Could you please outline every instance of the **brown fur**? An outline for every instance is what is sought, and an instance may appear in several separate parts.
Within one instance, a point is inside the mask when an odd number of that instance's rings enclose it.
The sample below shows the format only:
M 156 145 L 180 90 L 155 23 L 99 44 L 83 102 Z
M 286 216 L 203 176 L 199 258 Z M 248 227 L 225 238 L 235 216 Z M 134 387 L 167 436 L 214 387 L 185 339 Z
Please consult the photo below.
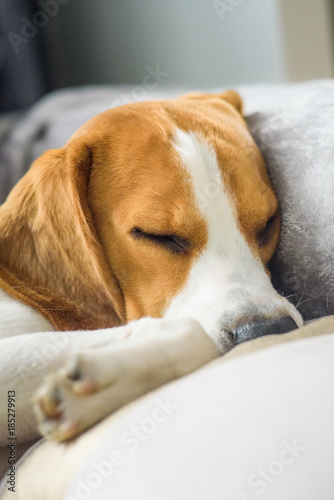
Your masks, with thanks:
M 215 148 L 225 181 L 235 202 L 239 226 L 252 250 L 266 266 L 278 241 L 278 224 L 269 243 L 260 248 L 257 238 L 269 218 L 276 210 L 277 202 L 270 186 L 263 160 L 248 132 L 241 114 L 242 102 L 236 93 L 230 91 L 220 95 L 195 94 L 170 101 L 156 101 L 132 104 L 110 110 L 94 118 L 82 127 L 62 149 L 49 151 L 40 157 L 14 189 L 0 210 L 0 286 L 14 297 L 35 308 L 59 330 L 94 329 L 115 326 L 146 315 L 160 317 L 171 298 L 184 286 L 192 264 L 206 245 L 207 231 L 205 221 L 196 208 L 187 174 L 181 167 L 171 142 L 176 127 L 199 133 Z M 176 234 L 192 243 L 188 252 L 176 255 L 147 242 L 133 240 L 130 231 L 135 226 L 149 232 Z

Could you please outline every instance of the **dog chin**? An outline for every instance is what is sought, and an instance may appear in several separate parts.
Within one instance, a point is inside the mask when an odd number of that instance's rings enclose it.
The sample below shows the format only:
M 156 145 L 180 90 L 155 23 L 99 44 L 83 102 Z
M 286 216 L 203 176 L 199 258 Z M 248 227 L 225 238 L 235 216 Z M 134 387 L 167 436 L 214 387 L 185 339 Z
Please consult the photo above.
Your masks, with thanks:
M 212 332 L 208 331 L 208 334 L 215 344 L 220 356 L 225 354 L 231 350 L 235 345 L 234 337 L 233 337 L 232 333 L 227 330 L 220 330 L 216 329 L 218 330 Z

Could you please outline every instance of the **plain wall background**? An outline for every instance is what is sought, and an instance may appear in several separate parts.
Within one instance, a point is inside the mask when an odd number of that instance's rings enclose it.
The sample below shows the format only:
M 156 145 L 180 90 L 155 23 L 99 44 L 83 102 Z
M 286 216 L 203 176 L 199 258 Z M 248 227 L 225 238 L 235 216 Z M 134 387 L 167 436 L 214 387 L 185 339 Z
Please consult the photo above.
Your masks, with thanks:
M 130 0 L 70 0 L 68 4 L 61 6 L 59 14 L 49 24 L 47 31 L 47 45 L 51 60 L 51 75 L 55 87 L 91 83 L 140 83 L 147 72 L 145 67 L 160 65 L 161 70 L 170 73 L 163 83 L 203 88 L 240 83 L 267 82 L 280 82 L 290 80 L 333 76 L 334 51 L 331 36 L 330 0 Z M 223 13 L 225 4 L 229 10 Z
M 226 12 L 223 20 L 219 15 L 212 0 L 97 0 L 72 0 L 62 7 L 57 20 L 60 35 L 56 52 L 67 68 L 66 78 L 70 84 L 90 82 L 97 83 L 123 83 L 142 82 L 147 64 L 153 68 L 159 63 L 162 70 L 169 72 L 168 83 L 203 87 L 237 83 L 262 81 L 275 82 L 286 79 L 280 13 L 276 0 L 234 0 L 230 2 L 239 5 Z
M 334 7 L 334 0 L 280 0 L 280 7 L 284 21 L 283 26 L 283 37 L 285 48 L 285 62 L 288 78 L 295 81 L 315 78 L 334 77 L 334 40 L 333 33 L 334 25 L 333 21 Z

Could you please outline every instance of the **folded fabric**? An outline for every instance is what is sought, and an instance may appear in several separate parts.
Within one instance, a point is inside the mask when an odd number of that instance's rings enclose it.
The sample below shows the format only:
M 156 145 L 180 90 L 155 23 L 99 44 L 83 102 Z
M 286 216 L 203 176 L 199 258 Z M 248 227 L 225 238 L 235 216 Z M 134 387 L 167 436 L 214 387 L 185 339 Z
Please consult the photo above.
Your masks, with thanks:
M 219 500 L 223 499 L 250 500 L 260 497 L 270 500 L 294 499 L 313 500 L 327 500 L 334 497 L 332 466 L 334 458 L 334 434 L 332 430 L 334 415 L 334 363 L 334 316 L 315 322 L 297 331 L 279 336 L 269 336 L 264 340 L 266 348 L 256 339 L 236 348 L 229 357 L 221 358 L 192 374 L 152 392 L 120 410 L 69 443 L 61 444 L 45 442 L 33 450 L 18 470 L 15 500 L 103 500 L 111 498 L 126 500 L 140 499 L 179 500 Z M 6 500 L 13 498 L 13 494 L 6 489 L 1 499 Z

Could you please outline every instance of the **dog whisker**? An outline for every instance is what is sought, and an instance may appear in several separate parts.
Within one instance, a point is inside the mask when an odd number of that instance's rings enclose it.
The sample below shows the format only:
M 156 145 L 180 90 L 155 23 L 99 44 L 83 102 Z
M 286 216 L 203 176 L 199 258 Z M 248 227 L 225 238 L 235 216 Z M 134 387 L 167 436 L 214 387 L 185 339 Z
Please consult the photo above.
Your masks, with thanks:
M 304 304 L 309 301 L 314 300 L 322 296 L 321 295 L 321 294 L 318 295 L 314 297 L 311 297 L 298 304 L 300 306 Z
M 305 282 L 301 296 L 296 306 L 297 310 L 305 294 L 306 282 Z

